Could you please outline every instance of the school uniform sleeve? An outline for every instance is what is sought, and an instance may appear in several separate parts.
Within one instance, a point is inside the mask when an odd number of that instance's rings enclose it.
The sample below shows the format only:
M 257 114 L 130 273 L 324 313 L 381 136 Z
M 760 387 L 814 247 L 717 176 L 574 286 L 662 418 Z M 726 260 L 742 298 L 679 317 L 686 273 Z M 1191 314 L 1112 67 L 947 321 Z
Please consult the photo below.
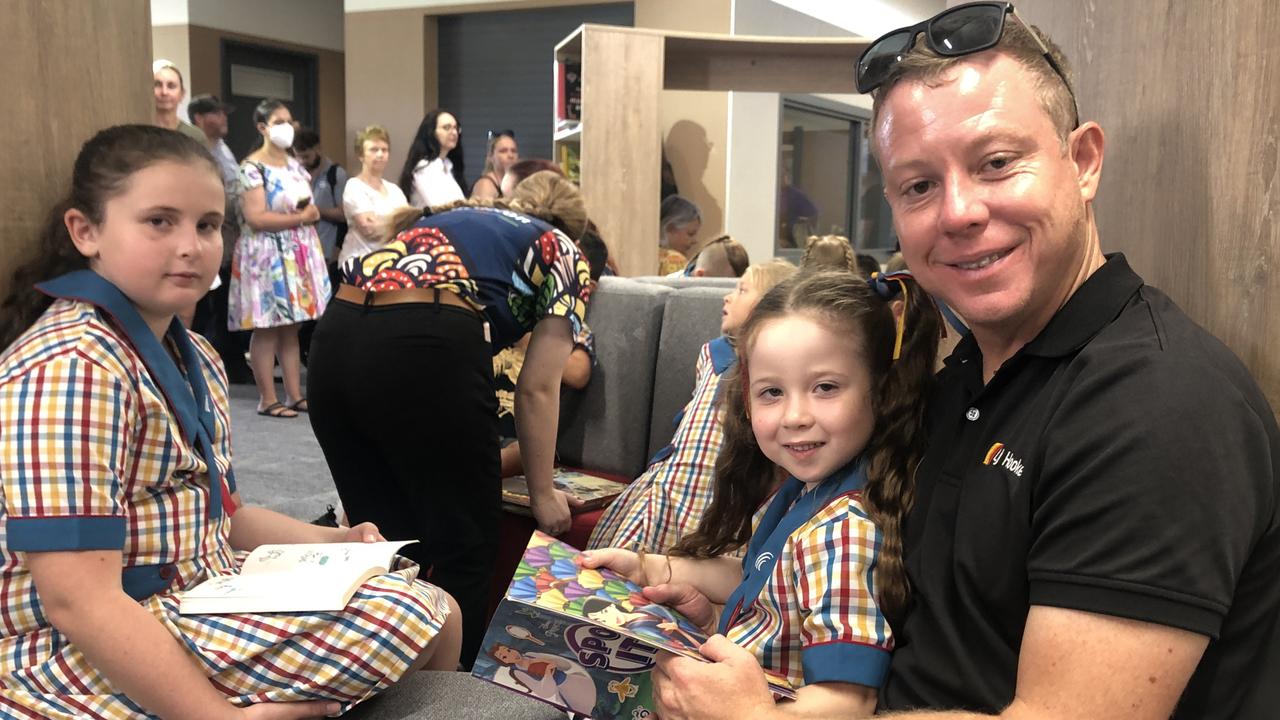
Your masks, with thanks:
M 10 551 L 43 551 L 121 549 L 124 545 L 126 529 L 125 505 L 127 472 L 136 406 L 126 385 L 103 367 L 70 352 L 43 363 L 0 387 L 0 485 L 3 489 L 6 520 L 5 548 Z
M 564 317 L 571 322 L 574 336 L 580 336 L 585 326 L 585 317 L 591 286 L 589 266 L 574 243 L 559 230 L 550 230 L 540 236 L 529 249 L 522 264 L 522 271 L 534 290 L 534 323 L 546 317 Z
M 804 619 L 801 631 L 801 658 L 805 684 L 820 682 L 844 682 L 880 688 L 887 674 L 892 644 L 890 629 L 875 600 L 874 567 L 879 545 L 878 531 L 852 499 L 846 499 L 847 510 L 792 539 L 796 570 L 793 577 Z

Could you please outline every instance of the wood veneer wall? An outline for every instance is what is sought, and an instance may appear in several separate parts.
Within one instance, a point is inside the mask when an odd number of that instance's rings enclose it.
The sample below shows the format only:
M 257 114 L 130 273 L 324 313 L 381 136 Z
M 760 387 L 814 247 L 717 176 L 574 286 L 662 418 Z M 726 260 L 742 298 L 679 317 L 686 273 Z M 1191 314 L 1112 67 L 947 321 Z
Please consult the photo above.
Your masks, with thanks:
M 150 12 L 147 0 L 15 0 L 4 5 L 4 20 L 0 25 L 0 45 L 6 48 L 4 67 L 0 74 L 0 95 L 9 105 L 0 115 L 0 138 L 4 138 L 9 170 L 0 177 L 0 293 L 6 293 L 12 267 L 26 258 L 49 209 L 66 190 L 75 156 L 83 142 L 104 127 L 127 122 L 150 122 L 152 113 Z
M 1074 66 L 1082 118 L 1098 120 L 1107 135 L 1106 159 L 1096 211 L 1104 251 L 1122 251 L 1147 282 L 1164 290 L 1193 317 L 1230 346 L 1245 362 L 1266 392 L 1274 410 L 1280 411 L 1280 50 L 1274 41 L 1280 31 L 1280 4 L 1270 0 L 1236 0 L 1232 2 L 1140 0 L 1101 3 L 1054 0 L 1018 0 L 1019 15 L 1045 30 L 1063 49 Z

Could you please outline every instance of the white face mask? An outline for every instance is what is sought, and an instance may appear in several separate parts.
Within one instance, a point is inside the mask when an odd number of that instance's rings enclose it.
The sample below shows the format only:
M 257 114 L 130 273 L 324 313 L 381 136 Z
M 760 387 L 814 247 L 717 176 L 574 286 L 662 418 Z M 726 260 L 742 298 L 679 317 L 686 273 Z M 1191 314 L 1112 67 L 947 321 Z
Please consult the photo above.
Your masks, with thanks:
M 288 123 L 279 123 L 268 128 L 268 138 L 272 144 L 281 149 L 288 149 L 292 145 L 294 138 L 294 129 L 292 125 Z

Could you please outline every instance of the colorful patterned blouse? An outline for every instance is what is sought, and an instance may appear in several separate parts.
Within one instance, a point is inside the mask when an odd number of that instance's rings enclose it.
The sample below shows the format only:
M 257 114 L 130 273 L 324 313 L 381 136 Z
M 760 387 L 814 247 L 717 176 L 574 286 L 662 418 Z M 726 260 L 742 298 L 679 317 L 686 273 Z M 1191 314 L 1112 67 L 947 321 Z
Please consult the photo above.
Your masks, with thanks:
M 344 281 L 371 293 L 412 287 L 450 289 L 482 313 L 489 322 L 495 351 L 514 344 L 544 317 L 564 317 L 571 321 L 573 335 L 581 335 L 592 285 L 588 264 L 574 243 L 562 233 L 541 220 L 502 208 L 466 207 L 424 217 L 382 249 L 344 263 Z

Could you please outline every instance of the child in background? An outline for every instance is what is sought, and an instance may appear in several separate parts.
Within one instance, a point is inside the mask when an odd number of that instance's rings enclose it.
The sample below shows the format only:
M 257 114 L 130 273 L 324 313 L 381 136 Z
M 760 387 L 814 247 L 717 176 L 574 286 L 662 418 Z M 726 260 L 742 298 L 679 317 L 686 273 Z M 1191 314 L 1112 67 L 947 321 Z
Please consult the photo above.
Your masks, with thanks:
M 902 618 L 909 590 L 901 551 L 902 521 L 911 500 L 910 474 L 923 449 L 923 400 L 931 381 L 940 325 L 937 309 L 908 274 L 866 281 L 843 270 L 800 273 L 762 298 L 739 334 L 739 365 L 725 380 L 724 444 L 717 465 L 715 498 L 695 533 L 681 541 L 666 557 L 610 549 L 587 552 L 581 562 L 586 568 L 608 567 L 639 583 L 687 583 L 724 608 L 718 628 L 731 641 L 752 652 L 763 667 L 786 676 L 800 690 L 789 712 L 806 717 L 847 717 L 854 713 L 871 714 L 888 667 L 893 642 L 889 624 Z M 897 324 L 887 299 L 899 289 L 906 306 Z M 747 544 L 747 554 L 741 563 L 723 554 Z M 772 493 L 767 509 L 752 529 L 753 514 Z M 775 491 L 778 467 L 791 475 Z
M 213 575 L 237 573 L 246 552 L 263 543 L 375 541 L 382 537 L 371 523 L 340 529 L 315 527 L 262 508 L 241 507 L 232 470 L 226 376 L 210 344 L 175 321 L 175 312 L 205 293 L 220 265 L 224 194 L 217 164 L 205 148 L 183 134 L 132 124 L 103 130 L 85 144 L 75 162 L 70 194 L 51 214 L 34 262 L 17 269 L 0 317 L 0 441 L 0 592 L 8 599 L 0 608 L 0 713 L 6 717 L 297 717 L 336 714 L 382 690 L 417 668 L 455 669 L 462 635 L 458 607 L 445 592 L 416 580 L 417 568 L 409 564 L 365 582 L 342 612 L 180 616 L 178 593 Z
M 590 538 L 588 548 L 632 547 L 650 552 L 664 552 L 696 527 L 712 498 L 714 470 L 722 435 L 716 405 L 721 378 L 735 360 L 732 337 L 740 328 L 761 296 L 777 284 L 796 272 L 796 267 L 785 261 L 776 261 L 749 266 L 734 289 L 725 296 L 721 326 L 722 336 L 704 345 L 698 353 L 695 387 L 690 401 L 676 418 L 676 429 L 671 442 L 651 459 L 647 468 L 605 511 Z

